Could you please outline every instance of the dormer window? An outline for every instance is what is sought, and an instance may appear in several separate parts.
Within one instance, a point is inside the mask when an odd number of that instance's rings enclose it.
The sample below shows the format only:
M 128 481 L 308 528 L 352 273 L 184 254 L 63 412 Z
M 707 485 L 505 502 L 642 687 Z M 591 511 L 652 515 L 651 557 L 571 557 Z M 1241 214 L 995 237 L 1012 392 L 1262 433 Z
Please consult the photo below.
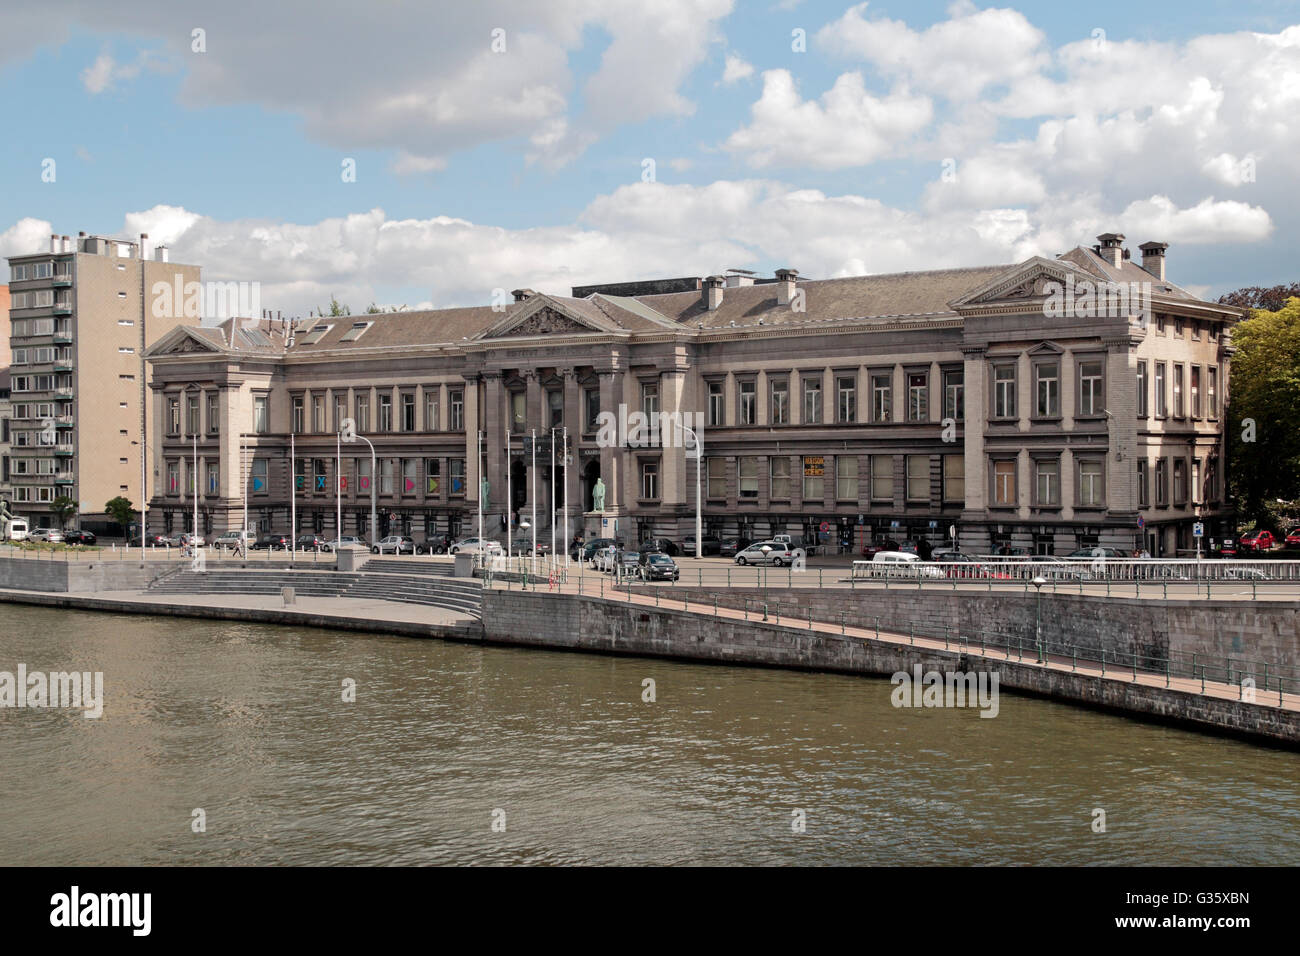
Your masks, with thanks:
M 352 328 L 340 338 L 340 342 L 353 342 L 358 340 L 374 323 L 373 321 L 359 321 L 353 323 Z

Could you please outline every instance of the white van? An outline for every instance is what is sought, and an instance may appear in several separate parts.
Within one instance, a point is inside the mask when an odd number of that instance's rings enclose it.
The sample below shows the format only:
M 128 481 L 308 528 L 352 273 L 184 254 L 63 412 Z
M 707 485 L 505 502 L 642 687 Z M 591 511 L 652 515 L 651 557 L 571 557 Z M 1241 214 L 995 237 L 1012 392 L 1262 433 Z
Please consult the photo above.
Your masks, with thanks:
M 940 568 L 921 562 L 919 556 L 913 553 L 897 551 L 881 551 L 872 556 L 871 571 L 873 575 L 906 577 L 912 579 L 921 578 L 943 578 L 945 573 Z
M 5 523 L 4 534 L 4 538 L 8 540 L 19 541 L 25 540 L 28 536 L 29 532 L 29 526 L 25 519 L 18 518 L 14 518 Z

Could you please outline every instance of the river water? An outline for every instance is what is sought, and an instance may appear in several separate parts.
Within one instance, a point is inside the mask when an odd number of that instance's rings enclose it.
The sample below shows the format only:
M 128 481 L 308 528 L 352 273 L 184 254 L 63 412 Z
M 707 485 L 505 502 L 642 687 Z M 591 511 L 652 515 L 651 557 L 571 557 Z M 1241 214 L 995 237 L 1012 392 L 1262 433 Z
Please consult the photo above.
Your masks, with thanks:
M 888 680 L 466 645 L 344 632 L 0 605 L 0 671 L 103 671 L 104 715 L 94 721 L 73 710 L 0 709 L 0 859 L 9 864 L 1048 864 L 1293 864 L 1300 859 L 1300 756 L 1004 693 L 996 719 L 981 719 L 976 709 L 895 709 Z M 1094 809 L 1105 810 L 1106 833 L 1094 832 Z M 655 680 L 655 702 L 642 700 L 644 679 Z M 355 680 L 356 702 L 342 701 L 346 679 Z M 194 810 L 204 811 L 206 831 L 192 832 Z

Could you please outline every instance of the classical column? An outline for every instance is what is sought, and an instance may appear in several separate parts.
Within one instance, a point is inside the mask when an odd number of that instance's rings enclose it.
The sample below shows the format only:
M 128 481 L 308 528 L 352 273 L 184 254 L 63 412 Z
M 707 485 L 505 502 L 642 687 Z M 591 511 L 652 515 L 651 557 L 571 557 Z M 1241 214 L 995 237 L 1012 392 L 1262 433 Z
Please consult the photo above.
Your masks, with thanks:
M 624 470 L 622 466 L 623 450 L 614 444 L 610 443 L 600 449 L 601 477 L 606 490 L 605 503 L 606 512 L 613 513 L 624 503 L 620 490 Z M 599 381 L 601 411 L 617 416 L 619 404 L 623 403 L 624 395 L 624 371 L 611 369 L 598 371 Z
M 581 515 L 584 506 L 581 499 L 581 469 L 577 449 L 584 425 L 584 411 L 582 407 L 583 391 L 578 381 L 575 368 L 569 367 L 558 370 L 563 380 L 564 402 L 564 423 L 567 427 L 571 462 L 564 470 L 566 495 L 557 488 L 557 509 L 563 514 L 564 502 L 568 503 L 570 537 L 581 528 Z M 563 434 L 562 430 L 556 437 L 560 439 Z
M 799 425 L 803 420 L 803 388 L 799 370 L 792 368 L 789 372 L 789 420 L 792 425 Z
M 660 429 L 659 440 L 662 447 L 660 500 L 662 509 L 685 511 L 688 501 L 693 509 L 693 500 L 687 498 L 684 435 L 681 428 L 681 414 L 685 409 L 685 384 L 686 370 L 682 368 L 662 372 L 660 378 L 660 409 L 665 415 L 673 416 L 666 427 Z
M 964 441 L 964 505 L 962 520 L 979 520 L 986 516 L 988 490 L 987 459 L 984 443 L 984 434 L 990 410 L 986 354 L 984 346 L 963 347 L 964 419 L 963 431 Z
M 483 446 L 486 462 L 486 476 L 490 482 L 489 501 L 485 509 L 484 532 L 500 530 L 499 516 L 508 512 L 508 504 L 506 492 L 506 461 L 504 444 L 507 424 L 504 391 L 499 371 L 492 370 L 483 372 L 484 393 L 483 398 L 484 408 L 483 412 L 484 428 Z M 478 484 L 467 490 L 472 494 L 478 494 Z M 494 521 L 489 525 L 486 512 L 491 512 Z

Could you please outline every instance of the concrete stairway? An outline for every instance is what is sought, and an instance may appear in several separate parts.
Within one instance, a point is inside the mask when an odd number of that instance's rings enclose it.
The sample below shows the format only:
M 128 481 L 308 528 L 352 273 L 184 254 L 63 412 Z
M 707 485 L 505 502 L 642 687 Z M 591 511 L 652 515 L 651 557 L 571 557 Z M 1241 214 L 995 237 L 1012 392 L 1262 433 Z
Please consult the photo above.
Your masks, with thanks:
M 391 557 L 375 556 L 368 559 L 361 569 L 366 573 L 378 572 L 411 574 L 424 576 L 453 577 L 454 563 L 450 561 L 431 562 L 424 559 L 412 559 L 408 557 Z
M 475 581 L 451 578 L 449 574 L 434 572 L 419 574 L 400 572 L 365 571 L 355 572 L 280 570 L 230 570 L 216 569 L 200 572 L 186 569 L 170 575 L 148 587 L 151 594 L 235 595 L 239 594 L 278 595 L 284 587 L 294 587 L 296 596 L 386 600 L 437 607 L 476 617 L 481 617 L 481 585 Z

